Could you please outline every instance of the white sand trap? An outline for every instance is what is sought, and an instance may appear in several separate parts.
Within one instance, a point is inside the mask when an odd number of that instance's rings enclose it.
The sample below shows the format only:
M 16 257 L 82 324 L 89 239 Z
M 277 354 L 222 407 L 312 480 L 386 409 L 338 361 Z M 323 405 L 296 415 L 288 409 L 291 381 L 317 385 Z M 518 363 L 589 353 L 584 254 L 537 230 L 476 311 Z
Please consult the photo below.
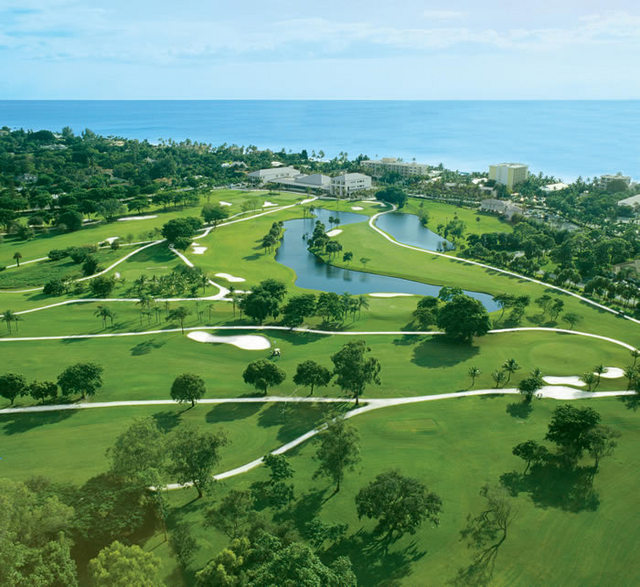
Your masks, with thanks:
M 342 229 L 334 229 L 326 233 L 327 236 L 332 237 L 336 236 L 342 233 Z
M 203 246 L 194 246 L 196 245 L 192 246 L 192 253 L 198 255 L 202 255 L 208 248 L 209 247 Z
M 126 217 L 118 218 L 118 221 L 130 221 L 137 220 L 152 219 L 157 218 L 157 215 L 146 215 L 142 216 L 130 216 Z
M 121 275 L 119 272 L 116 272 L 115 271 L 114 276 L 116 279 L 120 279 Z
M 219 336 L 215 336 L 207 332 L 201 331 L 190 332 L 187 337 L 194 341 L 206 343 L 219 343 L 230 344 L 244 350 L 264 350 L 268 349 L 272 346 L 266 337 L 257 335 L 241 335 Z
M 574 386 L 583 387 L 587 385 L 576 376 L 567 376 L 563 377 L 555 376 L 544 376 L 543 379 L 544 382 L 550 385 L 570 385 Z
M 363 207 L 359 206 L 352 206 L 351 209 L 356 211 L 360 211 L 363 210 Z
M 232 206 L 232 203 L 227 202 L 225 201 L 221 201 L 218 203 L 222 206 Z
M 269 201 L 265 201 L 262 207 L 271 207 L 276 206 L 278 205 Z
M 620 378 L 624 376 L 624 370 L 620 368 L 614 367 L 606 367 L 604 373 L 600 376 L 606 379 L 613 379 Z
M 414 295 L 415 294 L 401 293 L 389 293 L 383 292 L 381 293 L 370 293 L 369 296 L 371 297 L 384 298 L 405 297 L 409 297 Z
M 215 276 L 218 277 L 222 278 L 232 283 L 245 282 L 246 280 L 245 278 L 234 276 L 230 274 L 226 273 L 216 273 Z
M 115 241 L 118 240 L 119 237 L 115 236 L 114 237 L 110 237 L 106 238 L 104 242 L 111 244 Z
M 543 398 L 548 398 L 562 400 L 566 400 L 579 399 L 583 398 L 585 393 L 589 393 L 582 390 L 574 389 L 570 387 L 560 386 L 545 386 L 536 393 L 536 397 Z

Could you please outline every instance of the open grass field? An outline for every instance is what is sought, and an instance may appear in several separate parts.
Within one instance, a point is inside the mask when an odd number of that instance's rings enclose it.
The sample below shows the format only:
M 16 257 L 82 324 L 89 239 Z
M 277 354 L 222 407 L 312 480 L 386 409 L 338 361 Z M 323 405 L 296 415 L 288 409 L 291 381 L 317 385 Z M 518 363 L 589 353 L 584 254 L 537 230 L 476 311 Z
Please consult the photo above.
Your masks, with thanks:
M 468 513 L 478 514 L 482 501 L 478 493 L 484 483 L 497 483 L 501 475 L 524 467 L 511 453 L 512 446 L 527 439 L 542 439 L 556 400 L 535 401 L 529 414 L 516 395 L 479 398 L 461 398 L 377 410 L 352 419 L 361 436 L 362 461 L 335 497 L 325 481 L 312 479 L 314 446 L 310 441 L 292 452 L 297 502 L 279 521 L 290 521 L 300 530 L 314 515 L 327 522 L 349 522 L 349 530 L 340 551 L 350 556 L 361 585 L 446 585 L 471 558 L 458 536 Z M 171 382 L 181 373 L 198 373 L 205 381 L 208 398 L 236 398 L 257 393 L 241 379 L 247 363 L 270 355 L 270 351 L 246 351 L 226 344 L 201 344 L 176 331 L 180 324 L 166 321 L 167 310 L 181 304 L 191 310 L 184 327 L 218 326 L 217 334 L 239 334 L 225 326 L 253 326 L 225 301 L 200 300 L 159 303 L 156 315 L 146 319 L 134 301 L 102 301 L 117 314 L 111 326 L 94 314 L 100 302 L 76 303 L 23 314 L 16 337 L 141 333 L 134 336 L 0 342 L 0 373 L 21 372 L 30 380 L 54 380 L 67 365 L 88 360 L 104 366 L 104 386 L 93 401 L 169 399 Z M 571 491 L 564 479 L 548 479 L 549 485 L 514 496 L 518 515 L 499 553 L 492 585 L 565 586 L 635 585 L 640 572 L 632 546 L 639 539 L 634 507 L 640 474 L 632 465 L 640 434 L 636 413 L 620 400 L 583 400 L 576 405 L 590 405 L 601 411 L 604 422 L 623 433 L 614 456 L 605 460 L 595 481 L 596 501 L 569 509 L 560 501 Z M 228 404 L 224 405 L 116 407 L 41 413 L 0 414 L 0 477 L 23 479 L 35 475 L 79 483 L 107 469 L 106 450 L 135 417 L 152 417 L 165 431 L 190 422 L 204 429 L 226 430 L 232 443 L 223 450 L 219 472 L 244 464 L 314 428 L 324 413 L 316 404 L 295 405 Z M 362 398 L 390 398 L 464 391 L 470 388 L 469 367 L 481 369 L 474 388 L 494 388 L 491 373 L 512 357 L 522 366 L 505 387 L 513 387 L 534 368 L 555 376 L 581 375 L 599 365 L 624 368 L 632 362 L 628 350 L 612 342 L 553 332 L 490 333 L 468 345 L 452 344 L 439 335 L 361 335 L 382 365 L 381 386 L 370 386 Z M 544 287 L 447 258 L 406 250 L 388 242 L 365 223 L 344 226 L 337 240 L 355 255 L 351 268 L 494 294 L 505 292 L 537 298 L 548 290 Z M 196 243 L 207 249 L 198 256 L 190 246 L 185 256 L 219 284 L 248 290 L 266 277 L 282 280 L 292 294 L 300 293 L 294 271 L 276 262 L 274 251 L 265 252 L 259 244 L 273 222 L 302 217 L 304 210 L 298 206 L 216 229 Z M 392 467 L 427 483 L 443 500 L 442 524 L 437 528 L 422 527 L 415 536 L 403 538 L 385 553 L 372 547 L 372 524 L 356 519 L 353 495 L 377 474 Z M 172 491 L 170 526 L 187 521 L 201 549 L 184 574 L 160 533 L 150 538 L 144 546 L 162 558 L 164 578 L 169 585 L 193 585 L 193 573 L 228 543 L 219 532 L 202 527 L 203 511 L 225 492 L 265 478 L 261 468 L 220 483 L 214 495 L 194 502 L 195 489 Z M 306 396 L 309 391 L 292 383 L 297 364 L 309 358 L 331 367 L 330 357 L 353 336 L 248 330 L 241 334 L 264 334 L 281 353 L 278 363 L 288 377 L 271 395 Z M 146 210 L 158 218 L 90 226 L 76 233 L 36 238 L 19 246 L 25 260 L 47 255 L 48 249 L 93 244 L 109 237 L 152 232 L 173 217 L 200 214 L 199 206 L 168 211 Z M 372 298 L 357 318 L 342 325 L 345 331 L 395 331 L 412 329 L 411 316 L 418 297 Z M 556 292 L 549 292 L 565 301 L 565 309 L 583 316 L 576 329 L 640 345 L 638 325 Z M 124 280 L 111 295 L 130 298 L 132 282 L 140 275 L 159 276 L 183 264 L 163 243 L 141 251 L 114 268 Z M 425 201 L 432 227 L 459 215 L 469 232 L 510 230 L 501 220 L 461 208 Z M 39 285 L 68 268 L 61 264 L 38 263 L 0 273 L 0 283 Z M 79 296 L 47 297 L 38 292 L 20 294 L 2 291 L 0 310 L 29 310 Z M 256 198 L 255 192 L 216 190 L 207 199 L 231 202 L 230 213 L 240 212 L 243 201 Z M 356 204 L 366 218 L 384 209 L 376 203 L 317 201 L 311 205 L 349 211 Z M 537 306 L 531 304 L 521 326 L 568 326 L 544 321 Z M 265 199 L 284 206 L 304 199 L 304 195 L 262 195 L 253 215 Z M 626 379 L 603 379 L 598 390 L 625 390 Z M 10 258 L 17 245 L 9 238 L 0 245 L 0 261 Z M 131 249 L 124 247 L 99 259 L 104 266 L 126 255 Z M 318 388 L 315 395 L 341 397 L 339 387 Z M 246 279 L 233 284 L 214 275 L 222 272 Z M 18 407 L 34 404 L 29 396 L 16 399 Z M 198 295 L 217 295 L 218 289 L 210 285 Z M 412 199 L 406 211 L 419 213 L 418 203 Z M 494 326 L 501 327 L 499 311 L 492 315 Z M 8 337 L 6 325 L 0 324 L 0 338 Z M 319 327 L 316 317 L 305 326 Z
M 239 397 L 256 391 L 242 381 L 242 373 L 249 362 L 269 356 L 270 351 L 248 351 L 224 344 L 205 344 L 193 341 L 177 333 L 98 339 L 0 343 L 4 369 L 22 373 L 33 379 L 54 380 L 65 367 L 73 362 L 92 361 L 104 366 L 104 387 L 94 399 L 98 401 L 168 399 L 170 386 L 176 375 L 187 372 L 197 373 L 205 380 L 209 397 Z M 603 341 L 583 339 L 577 336 L 540 332 L 490 334 L 470 346 L 448 343 L 440 336 L 399 337 L 391 335 L 362 335 L 382 366 L 382 386 L 369 386 L 365 397 L 390 397 L 422 395 L 469 390 L 468 368 L 476 365 L 482 372 L 474 386 L 479 389 L 495 387 L 490 374 L 510 358 L 515 358 L 523 368 L 512 377 L 511 388 L 533 368 L 541 368 L 546 375 L 580 375 L 600 364 L 624 368 L 632 361 L 626 349 Z M 294 385 L 292 380 L 297 364 L 310 358 L 330 367 L 330 356 L 338 351 L 351 337 L 269 331 L 264 333 L 282 352 L 277 364 L 287 373 L 287 380 L 270 395 L 307 395 L 308 391 Z M 626 379 L 603 380 L 599 389 L 626 389 Z M 340 397 L 339 387 L 332 386 L 317 390 L 316 394 Z M 33 403 L 29 397 L 16 399 L 16 406 Z
M 512 226 L 507 222 L 495 216 L 477 212 L 469 208 L 459 207 L 446 203 L 416 198 L 409 198 L 407 205 L 400 211 L 406 213 L 412 213 L 420 216 L 423 211 L 429 214 L 429 222 L 427 227 L 434 231 L 438 225 L 445 225 L 456 217 L 465 223 L 464 235 L 497 232 L 512 232 Z
M 163 431 L 169 432 L 179 426 L 189 424 L 214 432 L 223 431 L 228 435 L 229 443 L 221 452 L 220 471 L 231 469 L 261 456 L 311 429 L 322 415 L 322 408 L 314 404 L 285 406 L 256 404 L 217 404 L 194 407 L 173 405 L 149 407 L 117 407 L 106 409 L 67 411 L 11 415 L 0 415 L 1 444 L 0 477 L 23 480 L 31 476 L 41 475 L 60 482 L 65 481 L 81 484 L 91 477 L 107 470 L 109 463 L 105 453 L 123 431 L 137 418 L 152 418 Z
M 510 454 L 514 444 L 530 439 L 542 440 L 553 409 L 559 404 L 551 400 L 536 401 L 531 415 L 525 420 L 511 417 L 507 410 L 513 399 L 507 396 L 453 400 L 382 409 L 352 419 L 360 435 L 362 461 L 355 472 L 347 473 L 342 490 L 333 497 L 330 482 L 311 479 L 315 469 L 313 441 L 300 446 L 291 456 L 297 505 L 277 519 L 292 521 L 299 530 L 315 516 L 325 522 L 348 522 L 349 530 L 340 551 L 350 556 L 361 585 L 447 585 L 471 560 L 471 553 L 459 539 L 467 514 L 479 515 L 484 502 L 478 493 L 484 484 L 497 484 L 501 474 L 524 470 L 523 461 Z M 622 432 L 615 455 L 603 461 L 594 483 L 595 504 L 573 502 L 574 512 L 560 502 L 568 488 L 562 479 L 549 479 L 550 486 L 535 492 L 524 491 L 512 499 L 517 515 L 498 554 L 492 585 L 525 587 L 549 585 L 579 586 L 636 585 L 640 566 L 631 545 L 639 539 L 634 506 L 640 474 L 632 464 L 640 435 L 636 412 L 627 409 L 622 402 L 612 399 L 580 402 L 599 410 L 605 423 Z M 391 546 L 388 553 L 366 547 L 374 523 L 356 518 L 354 495 L 379 473 L 391 469 L 422 480 L 444 500 L 439 528 L 424 524 L 415 536 L 407 536 Z M 193 489 L 172 493 L 173 523 L 188 521 L 201 547 L 191 568 L 199 568 L 228 542 L 217 530 L 202 527 L 202 512 L 229 489 L 246 488 L 253 482 L 267 478 L 264 468 L 222 482 L 212 498 L 193 502 Z M 156 536 L 146 545 L 165 558 L 165 575 L 177 579 L 170 551 Z M 189 572 L 182 577 L 189 583 Z

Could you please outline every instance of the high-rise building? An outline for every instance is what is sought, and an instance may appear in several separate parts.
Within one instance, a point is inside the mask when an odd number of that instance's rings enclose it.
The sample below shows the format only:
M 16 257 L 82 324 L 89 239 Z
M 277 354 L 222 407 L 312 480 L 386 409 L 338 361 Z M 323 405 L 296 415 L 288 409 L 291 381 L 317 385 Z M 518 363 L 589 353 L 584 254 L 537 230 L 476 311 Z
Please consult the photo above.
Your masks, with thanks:
M 517 163 L 500 163 L 502 164 L 490 165 L 489 168 L 489 179 L 506 186 L 511 190 L 518 183 L 525 181 L 528 176 L 528 165 Z

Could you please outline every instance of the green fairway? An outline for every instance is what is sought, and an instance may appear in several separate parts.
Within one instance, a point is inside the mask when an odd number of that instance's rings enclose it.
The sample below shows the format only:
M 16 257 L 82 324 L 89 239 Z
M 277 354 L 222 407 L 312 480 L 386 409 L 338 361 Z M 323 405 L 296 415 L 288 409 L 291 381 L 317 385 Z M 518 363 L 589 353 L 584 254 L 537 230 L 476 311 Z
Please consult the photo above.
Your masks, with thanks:
M 5 369 L 23 373 L 31 379 L 53 380 L 71 362 L 92 361 L 104 366 L 104 387 L 94 399 L 101 401 L 168 398 L 171 383 L 177 375 L 187 372 L 198 374 L 205 380 L 208 390 L 207 397 L 234 397 L 256 393 L 253 388 L 243 383 L 241 374 L 249 362 L 269 356 L 270 351 L 248 351 L 224 344 L 202 344 L 175 333 L 95 339 L 0 343 Z M 543 332 L 489 334 L 470 346 L 449 343 L 441 337 L 378 335 L 356 336 L 365 339 L 382 366 L 382 385 L 369 387 L 364 397 L 394 397 L 454 392 L 470 389 L 469 368 L 476 365 L 482 371 L 475 384 L 478 389 L 495 387 L 490 374 L 510 358 L 515 358 L 522 368 L 516 372 L 509 385 L 513 387 L 534 368 L 539 368 L 547 375 L 580 375 L 600 364 L 624 368 L 631 360 L 626 349 L 604 341 L 583 339 L 577 336 Z M 271 391 L 272 395 L 306 395 L 308 391 L 293 384 L 292 378 L 297 364 L 309 358 L 331 367 L 330 356 L 352 337 L 268 331 L 263 333 L 282 351 L 277 363 L 288 375 L 283 385 Z M 626 387 L 626 379 L 603 379 L 599 389 L 621 390 Z M 340 396 L 340 389 L 333 385 L 315 391 L 319 395 Z M 16 399 L 16 405 L 31 404 L 31 397 Z M 215 334 L 237 334 L 237 332 L 220 330 Z
M 117 407 L 113 408 L 10 415 L 0 415 L 0 434 L 1 442 L 0 477 L 23 480 L 31 476 L 44 476 L 56 481 L 66 481 L 81 484 L 92 476 L 104 472 L 109 465 L 105 452 L 135 418 L 153 418 L 159 427 L 166 432 L 188 423 L 216 432 L 222 430 L 228 434 L 230 444 L 221 451 L 221 461 L 216 470 L 220 472 L 245 464 L 310 430 L 322 415 L 322 407 L 314 404 L 300 405 L 254 404 L 237 404 L 200 405 L 190 409 L 186 406 L 170 405 L 146 407 Z
M 480 234 L 494 232 L 512 232 L 513 228 L 509 223 L 497 217 L 468 208 L 451 205 L 446 203 L 416 198 L 409 198 L 407 204 L 400 212 L 411 213 L 419 216 L 424 212 L 428 213 L 429 219 L 427 227 L 435 232 L 438 225 L 445 225 L 456 217 L 465 224 L 464 236 L 471 234 Z
M 333 496 L 329 482 L 310 478 L 317 465 L 312 459 L 316 447 L 309 441 L 291 455 L 297 506 L 279 517 L 280 522 L 291 520 L 298 529 L 316 516 L 326 522 L 348 522 L 347 539 L 336 552 L 349 555 L 362 585 L 389 585 L 445 585 L 471 561 L 471 553 L 459 539 L 467 514 L 478 515 L 484 503 L 478 493 L 483 484 L 497 484 L 501 474 L 524 470 L 523 461 L 510 454 L 514 444 L 530 439 L 542 440 L 553 409 L 560 403 L 551 400 L 535 401 L 532 414 L 524 421 L 506 413 L 514 398 L 495 397 L 452 400 L 384 409 L 352 419 L 360 433 L 362 461 L 355 472 L 347 473 L 341 492 Z M 527 492 L 513 498 L 517 515 L 498 554 L 492 585 L 521 586 L 565 585 L 569 586 L 634 585 L 640 569 L 630 546 L 638 537 L 638 528 L 632 509 L 640 476 L 631 465 L 640 436 L 637 425 L 637 414 L 626 409 L 619 400 L 581 401 L 578 406 L 590 405 L 601 413 L 604 422 L 623 433 L 613 458 L 605 459 L 593 485 L 598 499 L 595 509 L 576 502 L 577 512 L 567 511 L 544 492 L 533 501 Z M 444 500 L 440 526 L 435 529 L 425 522 L 415 536 L 407 536 L 391 546 L 388 553 L 367 549 L 373 524 L 355 517 L 354 493 L 381 472 L 397 468 L 402 474 L 420 479 Z M 227 538 L 202 524 L 202 514 L 212 499 L 192 505 L 189 491 L 173 493 L 174 522 L 187 521 L 202 547 L 192 567 L 197 569 L 228 543 Z M 253 481 L 266 479 L 266 471 L 262 469 L 225 481 L 215 498 L 228 489 L 247 488 Z M 161 551 L 166 558 L 164 570 L 168 574 L 174 570 L 166 545 Z M 158 545 L 158 539 L 151 539 L 148 548 Z

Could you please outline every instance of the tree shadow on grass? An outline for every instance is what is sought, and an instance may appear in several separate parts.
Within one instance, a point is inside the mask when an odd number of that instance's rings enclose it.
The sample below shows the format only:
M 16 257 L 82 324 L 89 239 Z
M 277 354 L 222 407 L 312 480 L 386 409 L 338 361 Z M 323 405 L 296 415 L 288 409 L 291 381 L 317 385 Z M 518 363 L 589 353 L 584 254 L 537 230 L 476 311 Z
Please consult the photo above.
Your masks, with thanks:
M 174 428 L 180 424 L 182 412 L 172 411 L 165 410 L 167 411 L 156 412 L 152 416 L 156 424 L 161 431 L 165 433 L 170 432 Z
M 582 511 L 594 511 L 598 509 L 600 502 L 599 495 L 593 486 L 594 472 L 593 467 L 564 467 L 553 461 L 548 463 L 533 465 L 527 474 L 519 473 L 514 471 L 501 475 L 500 482 L 509 492 L 514 497 L 522 493 L 528 493 L 537 507 L 552 507 L 575 513 Z
M 277 437 L 278 441 L 287 442 L 311 430 L 321 421 L 325 418 L 328 406 L 321 403 L 305 404 L 304 409 L 300 409 L 300 406 L 293 406 L 286 402 L 273 402 L 269 407 L 262 411 L 258 417 L 258 426 L 265 427 L 279 426 Z M 333 405 L 331 407 L 338 407 Z
M 443 337 L 431 337 L 420 341 L 414 349 L 413 353 L 412 362 L 421 367 L 434 368 L 452 366 L 470 359 L 479 353 L 479 348 L 474 345 L 459 343 L 448 341 Z
M 308 538 L 307 524 L 315 519 L 319 514 L 325 501 L 325 495 L 328 490 L 326 487 L 322 489 L 312 489 L 298 498 L 292 503 L 291 507 L 274 515 L 274 522 L 279 523 L 289 521 L 293 523 L 302 536 Z
M 65 420 L 77 413 L 77 410 L 59 410 L 61 411 L 34 413 L 21 413 L 0 415 L 0 425 L 4 434 L 9 435 L 24 433 L 41 426 L 56 424 Z
M 157 349 L 163 347 L 166 343 L 166 341 L 157 341 L 154 337 L 154 339 L 144 341 L 130 348 L 130 352 L 132 356 L 139 356 L 149 354 L 152 350 Z
M 515 402 L 508 404 L 506 408 L 506 412 L 511 416 L 515 418 L 522 419 L 527 419 L 533 411 L 533 405 L 529 402 L 524 402 Z
M 618 399 L 625 404 L 626 408 L 631 410 L 636 411 L 640 408 L 640 394 L 634 394 L 636 395 L 622 396 Z
M 333 557 L 346 555 L 350 558 L 354 572 L 358 580 L 358 584 L 370 586 L 383 586 L 388 587 L 400 585 L 402 579 L 411 574 L 411 564 L 419 560 L 425 555 L 426 551 L 418 549 L 414 541 L 403 547 L 389 550 L 389 544 L 360 528 L 358 532 L 340 541 L 327 550 L 327 554 Z
M 218 423 L 238 420 L 247 418 L 255 414 L 262 408 L 262 404 L 256 402 L 246 403 L 223 403 L 215 405 L 206 415 L 206 421 L 209 423 Z

